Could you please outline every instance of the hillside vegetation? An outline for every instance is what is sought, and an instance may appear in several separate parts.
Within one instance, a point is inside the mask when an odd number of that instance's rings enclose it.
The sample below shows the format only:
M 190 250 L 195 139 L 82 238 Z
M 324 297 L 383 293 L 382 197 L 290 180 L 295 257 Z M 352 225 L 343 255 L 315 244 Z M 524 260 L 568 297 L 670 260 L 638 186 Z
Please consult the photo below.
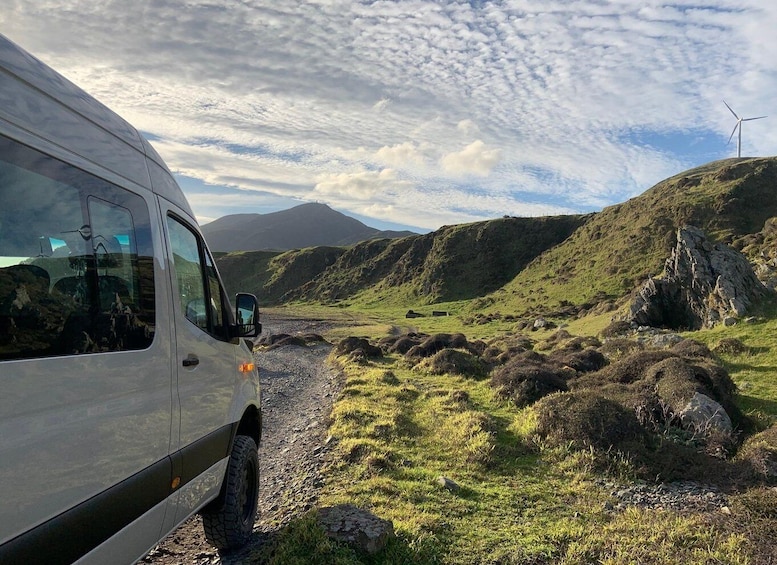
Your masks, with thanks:
M 482 222 L 443 227 L 433 233 L 396 239 L 383 239 L 366 241 L 347 248 L 312 248 L 290 251 L 270 257 L 264 252 L 229 253 L 218 259 L 219 268 L 229 288 L 255 292 L 264 304 L 276 304 L 292 300 L 314 301 L 328 303 L 354 297 L 367 290 L 382 295 L 401 296 L 414 303 L 430 303 L 474 298 L 504 285 L 542 252 L 560 243 L 592 217 L 587 215 L 537 218 L 505 218 Z
M 777 215 L 777 158 L 719 160 L 666 179 L 636 198 L 591 215 L 536 218 L 504 218 L 475 223 L 443 227 L 432 233 L 391 240 L 386 239 L 366 241 L 347 248 L 308 248 L 271 256 L 263 252 L 227 254 L 217 261 L 229 289 L 255 292 L 265 306 L 292 301 L 328 303 L 351 301 L 364 305 L 373 304 L 395 305 L 396 309 L 483 297 L 469 308 L 480 311 L 509 311 L 514 314 L 563 312 L 574 313 L 598 306 L 604 300 L 618 301 L 651 275 L 659 275 L 674 243 L 677 228 L 686 224 L 698 226 L 715 240 L 729 243 L 760 231 L 767 219 Z
M 539 257 L 503 288 L 504 292 L 492 297 L 495 307 L 515 306 L 521 312 L 539 303 L 547 310 L 570 303 L 584 307 L 598 304 L 604 298 L 616 299 L 628 294 L 649 276 L 657 276 L 662 272 L 664 263 L 674 245 L 677 228 L 687 224 L 699 227 L 715 240 L 730 243 L 737 237 L 758 232 L 763 228 L 766 220 L 777 214 L 777 158 L 731 159 L 715 162 L 666 179 L 641 195 L 621 204 L 606 208 L 574 233 L 568 240 Z
M 593 337 L 575 337 L 564 330 L 517 333 L 483 341 L 457 333 L 418 334 L 377 331 L 371 341 L 348 337 L 333 347 L 332 360 L 344 374 L 344 387 L 332 411 L 328 433 L 331 450 L 319 505 L 354 504 L 392 522 L 397 536 L 373 557 L 327 539 L 316 521 L 316 510 L 292 522 L 257 559 L 256 563 L 385 564 L 547 564 L 630 563 L 666 565 L 723 563 L 749 565 L 774 562 L 777 494 L 773 464 L 777 455 L 777 386 L 770 377 L 776 362 L 775 320 L 765 323 L 707 330 L 667 348 L 621 338 L 604 343 Z M 680 391 L 683 378 L 706 374 L 724 396 L 733 394 L 728 370 L 740 389 L 730 410 L 737 420 L 737 433 L 725 440 L 706 429 L 680 428 L 667 403 L 648 411 L 643 401 L 668 392 L 667 402 Z M 439 321 L 454 330 L 457 323 L 453 318 Z

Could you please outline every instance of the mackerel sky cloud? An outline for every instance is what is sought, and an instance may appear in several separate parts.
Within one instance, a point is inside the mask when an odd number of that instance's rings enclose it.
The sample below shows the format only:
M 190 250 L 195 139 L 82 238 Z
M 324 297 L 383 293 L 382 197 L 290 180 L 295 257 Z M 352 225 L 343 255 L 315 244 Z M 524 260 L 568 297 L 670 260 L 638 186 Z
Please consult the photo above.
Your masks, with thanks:
M 664 178 L 709 161 L 736 156 L 736 138 L 726 145 L 736 121 L 723 104 L 724 98 L 740 116 L 771 116 L 743 124 L 743 156 L 777 154 L 777 4 L 760 0 L 740 0 L 655 2 L 651 0 L 459 1 L 229 0 L 8 0 L 0 13 L 0 31 L 121 114 L 147 135 L 179 179 L 201 221 L 239 212 L 267 212 L 311 201 L 321 201 L 377 227 L 407 226 L 420 230 L 507 215 L 526 216 L 588 212 L 626 200 Z

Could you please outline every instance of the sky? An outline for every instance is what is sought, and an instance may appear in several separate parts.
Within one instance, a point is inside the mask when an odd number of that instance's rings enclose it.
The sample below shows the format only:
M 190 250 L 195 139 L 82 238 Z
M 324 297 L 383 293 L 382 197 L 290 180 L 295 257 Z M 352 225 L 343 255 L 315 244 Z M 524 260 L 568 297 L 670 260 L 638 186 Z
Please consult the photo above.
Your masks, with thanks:
M 384 0 L 359 2 L 339 0 L 4 0 L 0 16 L 0 32 L 51 66 L 128 120 L 150 140 L 177 178 L 201 223 L 232 213 L 266 213 L 309 202 L 320 202 L 380 229 L 434 230 L 441 226 L 510 216 L 537 216 L 592 212 L 634 197 L 665 178 L 710 161 L 736 156 L 737 136 L 728 142 L 737 121 L 723 103 L 724 99 L 740 117 L 768 117 L 742 123 L 742 156 L 777 155 L 777 3 L 764 0 L 677 1 L 631 0 L 522 0 L 502 1 Z

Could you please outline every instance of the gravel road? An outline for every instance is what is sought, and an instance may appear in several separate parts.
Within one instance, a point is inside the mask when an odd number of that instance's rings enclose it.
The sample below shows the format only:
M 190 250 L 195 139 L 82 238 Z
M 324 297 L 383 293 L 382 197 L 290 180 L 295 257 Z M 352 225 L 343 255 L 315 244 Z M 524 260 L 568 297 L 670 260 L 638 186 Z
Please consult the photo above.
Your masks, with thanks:
M 262 396 L 263 430 L 259 453 L 260 470 L 259 515 L 254 530 L 254 535 L 249 545 L 238 553 L 221 555 L 205 541 L 199 516 L 192 517 L 142 559 L 141 563 L 160 565 L 186 564 L 207 565 L 221 564 L 232 565 L 247 563 L 251 549 L 265 542 L 288 522 L 315 506 L 322 483 L 320 472 L 326 449 L 325 445 L 327 420 L 340 386 L 340 378 L 323 363 L 331 348 L 326 343 L 307 346 L 285 346 L 269 350 L 257 350 L 255 354 L 259 366 Z M 263 314 L 264 336 L 283 333 L 291 334 L 320 333 L 332 325 L 324 321 L 283 318 Z

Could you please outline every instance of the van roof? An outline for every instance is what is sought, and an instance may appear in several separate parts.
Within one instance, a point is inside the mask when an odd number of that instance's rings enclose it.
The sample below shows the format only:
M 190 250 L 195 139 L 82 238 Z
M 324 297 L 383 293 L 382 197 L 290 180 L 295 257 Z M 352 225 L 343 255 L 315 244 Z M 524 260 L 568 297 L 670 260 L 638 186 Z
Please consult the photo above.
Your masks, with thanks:
M 161 158 L 151 145 L 132 125 L 70 81 L 0 34 L 0 119 L 100 167 L 149 189 L 169 200 L 193 216 L 191 209 L 184 195 Z

